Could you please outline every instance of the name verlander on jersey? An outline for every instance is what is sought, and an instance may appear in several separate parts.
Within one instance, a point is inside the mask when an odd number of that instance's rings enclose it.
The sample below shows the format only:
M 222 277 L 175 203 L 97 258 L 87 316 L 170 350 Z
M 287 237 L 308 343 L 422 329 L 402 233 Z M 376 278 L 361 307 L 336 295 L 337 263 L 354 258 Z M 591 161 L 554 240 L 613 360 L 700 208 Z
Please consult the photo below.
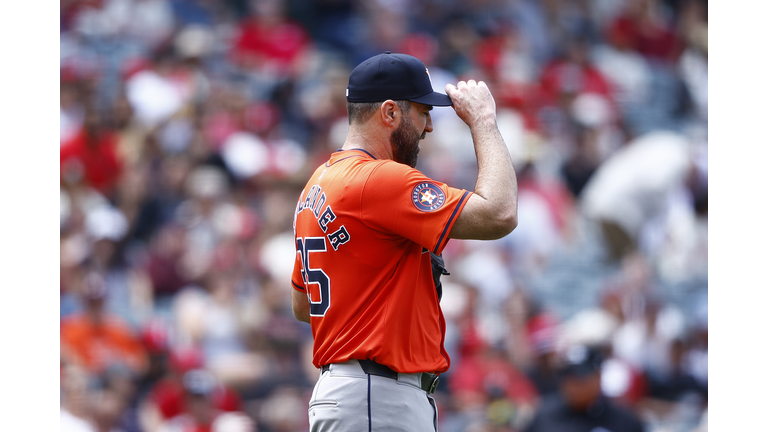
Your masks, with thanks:
M 327 232 L 330 224 L 335 221 L 337 217 L 329 204 L 323 207 L 327 200 L 326 194 L 319 185 L 313 185 L 305 197 L 302 193 L 298 202 L 294 217 L 294 232 L 296 228 L 296 219 L 299 213 L 305 210 L 310 211 L 314 216 L 323 232 Z M 326 236 L 333 247 L 336 251 L 339 246 L 346 243 L 350 240 L 350 236 L 343 224 L 342 226 Z

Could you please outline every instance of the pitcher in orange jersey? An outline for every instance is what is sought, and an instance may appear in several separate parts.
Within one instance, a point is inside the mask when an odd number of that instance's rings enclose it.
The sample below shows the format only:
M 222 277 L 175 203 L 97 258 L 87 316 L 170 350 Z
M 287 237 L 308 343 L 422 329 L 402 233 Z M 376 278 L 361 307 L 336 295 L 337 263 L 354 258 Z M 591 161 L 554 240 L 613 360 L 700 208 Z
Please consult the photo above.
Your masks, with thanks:
M 310 400 L 310 430 L 315 431 L 421 431 L 437 429 L 437 410 L 432 396 L 440 374 L 450 367 L 450 359 L 444 347 L 445 322 L 440 306 L 439 280 L 433 273 L 433 259 L 441 262 L 440 255 L 449 239 L 497 239 L 509 234 L 517 225 L 517 181 L 509 152 L 497 128 L 495 102 L 486 84 L 472 80 L 446 86 L 446 94 L 434 92 L 425 65 L 415 57 L 387 52 L 364 61 L 351 72 L 347 94 L 350 127 L 344 146 L 314 172 L 298 200 L 294 216 L 296 258 L 292 279 L 292 307 L 297 319 L 310 323 L 314 337 L 313 364 L 323 370 Z M 451 106 L 471 130 L 480 170 L 474 192 L 458 189 L 429 178 L 416 169 L 420 141 L 433 130 L 430 112 L 434 106 Z

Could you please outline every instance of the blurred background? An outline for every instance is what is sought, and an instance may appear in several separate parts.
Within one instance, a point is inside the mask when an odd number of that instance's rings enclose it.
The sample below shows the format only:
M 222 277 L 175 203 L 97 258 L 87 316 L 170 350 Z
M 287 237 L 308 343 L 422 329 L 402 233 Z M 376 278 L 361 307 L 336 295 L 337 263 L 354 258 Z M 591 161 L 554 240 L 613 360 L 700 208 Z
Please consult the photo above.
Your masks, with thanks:
M 706 431 L 708 409 L 708 65 L 706 0 L 61 0 L 60 5 L 60 255 L 61 430 L 111 432 L 261 431 L 300 432 L 308 430 L 307 405 L 318 372 L 311 364 L 312 337 L 309 326 L 294 319 L 290 306 L 290 278 L 294 257 L 292 214 L 299 194 L 311 172 L 343 143 L 347 129 L 345 90 L 350 71 L 362 60 L 387 50 L 415 55 L 427 65 L 435 90 L 463 79 L 485 80 L 496 98 L 499 127 L 512 155 L 519 181 L 519 227 L 499 241 L 452 241 L 446 246 L 443 307 L 447 322 L 446 346 L 453 362 L 436 392 L 441 432 L 522 432 L 548 397 L 561 391 L 563 353 L 577 345 L 600 350 L 600 389 L 614 404 L 635 413 L 649 432 Z M 434 108 L 434 130 L 422 144 L 418 168 L 428 176 L 456 187 L 473 190 L 477 169 L 469 130 L 450 108 Z

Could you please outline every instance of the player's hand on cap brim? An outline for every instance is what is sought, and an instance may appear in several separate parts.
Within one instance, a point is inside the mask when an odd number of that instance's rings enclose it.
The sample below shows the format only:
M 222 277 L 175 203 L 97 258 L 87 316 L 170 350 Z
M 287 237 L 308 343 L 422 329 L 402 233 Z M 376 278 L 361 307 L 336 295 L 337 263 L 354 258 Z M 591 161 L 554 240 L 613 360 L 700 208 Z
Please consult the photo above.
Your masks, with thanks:
M 455 86 L 451 84 L 447 84 L 445 88 L 447 94 L 453 102 L 453 107 L 457 114 L 470 128 L 480 121 L 490 120 L 495 121 L 496 114 L 495 101 L 489 89 L 484 81 L 467 80 L 469 81 L 461 81 Z

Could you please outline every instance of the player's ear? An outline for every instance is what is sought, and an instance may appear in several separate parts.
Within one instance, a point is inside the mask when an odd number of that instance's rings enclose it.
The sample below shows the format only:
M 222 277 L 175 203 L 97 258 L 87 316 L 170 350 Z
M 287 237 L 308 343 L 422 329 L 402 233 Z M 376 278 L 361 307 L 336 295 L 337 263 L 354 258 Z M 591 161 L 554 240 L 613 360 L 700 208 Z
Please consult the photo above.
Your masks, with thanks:
M 386 100 L 381 106 L 379 112 L 382 121 L 386 124 L 395 128 L 397 119 L 400 114 L 398 105 L 392 100 Z

